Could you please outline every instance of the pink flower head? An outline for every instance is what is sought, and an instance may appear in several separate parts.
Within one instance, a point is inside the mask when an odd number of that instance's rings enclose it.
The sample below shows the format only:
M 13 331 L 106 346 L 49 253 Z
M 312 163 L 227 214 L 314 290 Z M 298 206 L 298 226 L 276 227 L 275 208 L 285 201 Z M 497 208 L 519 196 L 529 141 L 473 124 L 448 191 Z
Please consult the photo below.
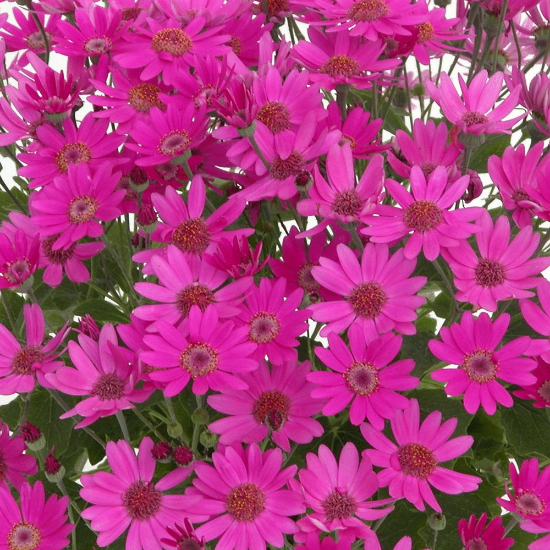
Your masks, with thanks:
M 58 390 L 68 395 L 87 396 L 74 407 L 62 415 L 62 419 L 71 417 L 77 414 L 85 418 L 74 427 L 78 428 L 88 426 L 100 418 L 115 414 L 121 410 L 133 408 L 135 403 L 140 403 L 146 400 L 152 392 L 135 387 L 139 379 L 139 372 L 136 366 L 131 364 L 132 354 L 119 346 L 115 330 L 111 324 L 107 324 L 102 327 L 97 341 L 81 333 L 78 337 L 78 344 L 73 341 L 69 342 L 69 355 L 75 367 L 63 367 L 46 376 L 49 383 Z
M 521 384 L 522 389 L 513 392 L 514 395 L 522 399 L 535 400 L 532 404 L 535 407 L 539 408 L 550 407 L 550 364 L 548 363 L 539 356 L 537 359 L 537 367 L 530 373 L 536 377 L 536 382 L 532 384 Z
M 180 393 L 190 380 L 192 380 L 192 392 L 199 396 L 205 394 L 208 390 L 221 391 L 227 388 L 238 390 L 248 389 L 248 384 L 233 374 L 253 371 L 258 367 L 258 362 L 249 357 L 257 347 L 254 343 L 247 341 L 247 327 L 234 328 L 233 322 L 218 322 L 218 315 L 214 306 L 208 306 L 203 313 L 198 306 L 192 306 L 187 321 L 177 329 L 163 321 L 157 321 L 158 335 L 146 335 L 143 342 L 153 350 L 140 352 L 141 359 L 149 365 L 160 368 L 149 373 L 150 379 L 163 383 L 165 397 L 171 397 Z
M 351 249 L 341 243 L 337 248 L 338 262 L 323 257 L 319 259 L 320 267 L 312 267 L 312 276 L 322 285 L 337 294 L 342 298 L 329 302 L 310 305 L 313 320 L 328 323 L 320 332 L 321 336 L 342 332 L 354 322 L 358 322 L 368 338 L 372 339 L 391 330 L 395 330 L 404 334 L 412 334 L 416 332 L 413 322 L 417 317 L 415 310 L 425 302 L 426 298 L 414 295 L 425 285 L 427 278 L 422 276 L 410 277 L 416 266 L 416 259 L 405 259 L 402 248 L 390 256 L 387 245 L 370 243 L 365 246 L 360 263 Z
M 17 228 L 13 231 L 6 229 L 4 221 L 0 235 L 0 289 L 8 288 L 13 289 L 20 287 L 24 283 L 31 284 L 33 280 L 32 276 L 39 266 L 40 254 L 40 242 L 38 235 L 30 236 L 22 229 Z
M 231 389 L 222 389 L 222 393 L 208 396 L 208 404 L 214 409 L 229 416 L 216 421 L 208 426 L 211 431 L 220 435 L 220 444 L 229 445 L 235 442 L 258 443 L 270 436 L 274 443 L 285 451 L 290 453 L 290 440 L 303 445 L 309 443 L 315 438 L 322 435 L 323 429 L 322 425 L 311 417 L 319 413 L 324 401 L 310 397 L 314 385 L 305 379 L 312 368 L 307 360 L 300 364 L 295 362 L 283 364 L 270 369 L 263 358 L 259 363 L 259 369 L 240 376 L 248 385 L 249 389 L 236 391 Z
M 401 184 L 392 179 L 387 179 L 385 183 L 386 189 L 401 208 L 385 205 L 376 206 L 375 215 L 367 215 L 362 220 L 371 226 L 361 230 L 361 234 L 370 235 L 370 242 L 387 243 L 398 242 L 411 232 L 404 248 L 404 256 L 408 259 L 416 258 L 421 250 L 428 261 L 435 261 L 440 254 L 441 247 L 457 247 L 480 228 L 469 223 L 482 215 L 484 211 L 477 207 L 448 210 L 464 195 L 469 183 L 469 176 L 461 177 L 448 187 L 448 175 L 444 167 L 438 166 L 427 179 L 419 166 L 413 166 L 410 175 L 410 192 Z
M 357 426 L 366 419 L 377 429 L 383 430 L 385 419 L 393 419 L 396 409 L 405 409 L 409 402 L 406 397 L 396 392 L 414 389 L 419 383 L 418 378 L 409 376 L 415 365 L 413 359 L 405 359 L 389 364 L 399 353 L 402 343 L 402 338 L 391 333 L 387 333 L 373 341 L 369 341 L 358 324 L 353 323 L 348 330 L 349 348 L 340 337 L 334 333 L 328 335 L 329 349 L 315 347 L 315 354 L 334 372 L 318 371 L 308 374 L 308 380 L 321 387 L 312 391 L 312 397 L 329 399 L 322 411 L 324 415 L 331 416 L 340 412 L 351 403 L 349 412 L 350 422 Z
M 506 407 L 512 407 L 513 399 L 506 389 L 496 379 L 510 383 L 524 385 L 533 384 L 536 379 L 530 372 L 536 368 L 536 362 L 532 359 L 518 356 L 529 353 L 531 338 L 524 336 L 513 340 L 496 350 L 506 332 L 510 322 L 510 316 L 504 313 L 494 320 L 486 313 L 482 313 L 475 319 L 470 311 L 465 311 L 462 316 L 460 323 L 454 323 L 450 328 L 442 327 L 440 333 L 442 340 L 431 340 L 428 345 L 430 350 L 437 358 L 459 368 L 445 368 L 436 370 L 431 373 L 433 379 L 446 383 L 445 390 L 448 396 L 464 395 L 464 407 L 468 413 L 475 414 L 481 405 L 486 412 L 491 415 L 495 414 L 497 402 Z
M 453 471 L 439 466 L 439 463 L 454 459 L 468 451 L 473 443 L 473 437 L 465 435 L 448 440 L 456 428 L 458 420 L 454 417 L 441 424 L 442 414 L 438 411 L 433 411 L 420 424 L 420 409 L 417 399 L 411 399 L 408 409 L 396 411 L 395 417 L 390 421 L 393 434 L 397 445 L 369 424 L 362 424 L 361 432 L 373 449 L 368 449 L 364 452 L 371 460 L 374 465 L 383 468 L 377 475 L 381 487 L 387 486 L 391 496 L 395 498 L 404 498 L 421 511 L 425 510 L 425 503 L 441 514 L 442 511 L 432 491 L 430 485 L 445 493 L 452 494 L 475 491 L 482 480 L 478 477 Z
M 26 331 L 26 345 L 22 346 L 5 326 L 0 324 L 1 345 L 0 352 L 0 395 L 10 395 L 14 393 L 26 393 L 32 391 L 35 386 L 35 378 L 43 387 L 52 388 L 47 382 L 44 375 L 63 366 L 63 362 L 56 360 L 59 354 L 54 352 L 66 335 L 66 327 L 63 327 L 57 335 L 44 345 L 45 327 L 44 316 L 40 307 L 36 304 L 30 305 L 26 304 L 23 309 Z
M 7 481 L 19 491 L 26 480 L 26 476 L 36 475 L 38 469 L 36 461 L 33 455 L 25 453 L 26 443 L 22 435 L 10 437 L 10 429 L 8 425 L 4 423 L 0 423 L 0 491 L 7 489 Z
M 237 548 L 244 550 L 258 550 L 266 548 L 266 543 L 281 548 L 284 544 L 283 534 L 294 533 L 297 529 L 294 521 L 288 517 L 303 513 L 305 509 L 302 496 L 284 487 L 295 474 L 298 466 L 293 465 L 281 470 L 283 455 L 281 449 L 271 449 L 262 453 L 257 444 L 251 444 L 245 450 L 238 444 L 213 453 L 213 466 L 203 463 L 197 463 L 195 470 L 197 476 L 193 481 L 193 486 L 185 492 L 189 495 L 197 495 L 203 497 L 193 508 L 194 512 L 216 516 L 196 529 L 196 535 L 210 541 L 218 537 L 216 550 L 230 550 Z
M 67 511 L 69 500 L 67 496 L 59 497 L 53 494 L 46 500 L 44 488 L 41 481 L 37 481 L 32 487 L 26 482 L 20 489 L 20 506 L 6 487 L 0 487 L 0 538 L 3 542 L 4 547 L 10 549 L 34 549 L 43 548 L 49 550 L 62 550 L 68 546 L 70 542 L 68 537 L 75 525 L 67 523 L 68 518 Z
M 467 550 L 473 550 L 484 547 L 489 550 L 508 550 L 515 542 L 513 538 L 509 537 L 505 538 L 505 530 L 502 524 L 502 517 L 494 517 L 487 526 L 487 513 L 482 513 L 478 520 L 473 513 L 468 520 L 462 518 L 458 524 L 458 529 L 462 543 Z
M 531 226 L 521 229 L 510 243 L 510 225 L 507 216 L 499 216 L 495 224 L 487 212 L 476 221 L 482 229 L 476 235 L 479 257 L 465 239 L 458 246 L 442 249 L 442 256 L 446 260 L 455 276 L 454 283 L 458 289 L 456 299 L 490 311 L 496 311 L 498 301 L 531 297 L 535 294 L 525 289 L 537 287 L 544 280 L 536 276 L 550 265 L 550 257 L 538 257 L 529 259 L 536 251 L 540 238 L 539 233 L 533 233 Z
M 525 115 L 521 115 L 512 119 L 503 120 L 516 107 L 520 91 L 520 86 L 513 89 L 510 94 L 496 109 L 495 104 L 501 92 L 504 77 L 502 72 L 496 72 L 487 80 L 488 74 L 485 69 L 476 74 L 468 86 L 460 74 L 458 78 L 462 94 L 462 99 L 458 94 L 449 76 L 445 73 L 441 73 L 441 83 L 438 88 L 430 81 L 426 81 L 426 86 L 433 99 L 441 108 L 445 117 L 459 128 L 463 133 L 477 135 L 485 134 L 510 133 L 510 128 Z
M 83 486 L 79 493 L 82 499 L 92 504 L 82 512 L 82 517 L 91 520 L 91 527 L 98 532 L 97 545 L 105 548 L 122 535 L 129 528 L 126 538 L 125 550 L 134 550 L 140 548 L 161 548 L 161 539 L 170 535 L 166 528 L 186 517 L 193 521 L 203 521 L 208 515 L 199 515 L 194 509 L 195 498 L 163 493 L 181 483 L 189 475 L 189 468 L 177 468 L 154 483 L 153 479 L 156 463 L 151 452 L 154 444 L 151 438 L 146 437 L 140 442 L 138 456 L 126 441 L 108 442 L 106 449 L 107 461 L 113 473 L 101 472 L 81 476 L 80 480 Z
M 188 518 L 184 518 L 184 527 L 179 523 L 174 524 L 175 530 L 168 526 L 166 531 L 170 534 L 170 539 L 161 539 L 161 542 L 172 548 L 183 550 L 187 548 L 191 550 L 206 550 L 206 543 L 204 537 L 200 539 L 196 536 L 192 525 Z

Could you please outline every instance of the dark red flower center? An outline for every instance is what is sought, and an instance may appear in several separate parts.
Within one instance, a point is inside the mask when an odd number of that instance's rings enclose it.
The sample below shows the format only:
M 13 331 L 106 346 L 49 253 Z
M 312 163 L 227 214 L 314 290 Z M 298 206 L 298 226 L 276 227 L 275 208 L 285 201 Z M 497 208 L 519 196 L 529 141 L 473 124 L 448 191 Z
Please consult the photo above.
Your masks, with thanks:
M 368 22 L 377 20 L 388 14 L 390 10 L 384 0 L 362 0 L 364 1 L 355 2 L 349 9 L 347 14 L 349 19 L 351 19 L 357 22 Z
M 322 502 L 322 506 L 328 521 L 341 520 L 353 516 L 357 508 L 357 503 L 346 491 L 342 492 L 335 490 Z
M 45 357 L 39 346 L 28 346 L 21 349 L 15 356 L 12 363 L 12 371 L 18 375 L 29 375 L 33 374 L 32 364 L 37 363 L 41 363 Z
M 376 391 L 379 386 L 379 379 L 378 370 L 373 364 L 358 362 L 354 362 L 346 371 L 343 375 L 349 389 L 359 395 L 367 396 Z
M 122 499 L 125 506 L 131 518 L 137 520 L 147 520 L 156 514 L 161 505 L 161 501 L 162 493 L 156 489 L 153 483 L 140 480 L 131 485 L 127 491 L 123 494 Z
M 349 216 L 356 217 L 365 202 L 354 188 L 349 190 L 336 193 L 333 205 L 333 212 L 342 216 Z
M 226 501 L 227 510 L 230 515 L 238 521 L 247 522 L 251 522 L 255 520 L 257 516 L 261 514 L 265 508 L 265 504 L 266 500 L 265 495 L 258 486 L 252 483 L 247 483 L 236 487 L 228 494 Z
M 192 48 L 193 44 L 190 36 L 182 30 L 178 28 L 166 28 L 157 32 L 153 38 L 152 43 L 153 49 L 159 53 L 166 52 L 176 57 L 179 57 L 189 52 Z
M 409 205 L 405 210 L 403 216 L 403 221 L 406 226 L 420 232 L 430 231 L 439 225 L 443 220 L 443 215 L 441 210 L 438 205 L 430 201 L 424 200 L 419 200 Z
M 278 157 L 271 163 L 270 172 L 271 176 L 276 179 L 283 180 L 291 176 L 295 176 L 299 175 L 305 162 L 303 155 L 296 151 L 294 151 L 285 159 Z
M 74 224 L 86 223 L 93 219 L 99 205 L 98 201 L 93 197 L 86 195 L 74 197 L 70 202 L 68 214 L 69 216 L 69 220 Z
M 42 538 L 40 530 L 34 525 L 25 521 L 21 521 L 13 525 L 8 534 L 7 541 L 8 550 L 34 550 L 38 548 L 41 542 Z
M 129 89 L 128 96 L 128 103 L 137 111 L 147 113 L 153 107 L 164 109 L 165 105 L 158 97 L 161 90 L 158 86 L 148 83 L 141 83 Z
M 41 243 L 42 249 L 45 255 L 50 262 L 50 263 L 55 264 L 64 265 L 68 259 L 72 258 L 74 254 L 74 250 L 76 246 L 76 243 L 73 243 L 68 249 L 52 250 L 52 246 L 59 237 L 60 233 L 46 237 Z
M 190 373 L 193 379 L 199 376 L 205 376 L 213 372 L 217 369 L 218 361 L 218 351 L 214 349 L 207 343 L 190 343 L 180 356 L 180 363 L 183 369 Z
M 89 55 L 99 55 L 107 52 L 111 50 L 112 46 L 112 41 L 110 37 L 106 36 L 97 36 L 87 40 L 84 44 L 84 51 Z
M 320 285 L 314 278 L 312 274 L 312 268 L 317 265 L 319 265 L 312 262 L 309 262 L 300 267 L 298 274 L 298 285 L 302 288 L 308 292 L 314 292 L 320 290 Z
M 18 285 L 24 282 L 31 274 L 31 266 L 29 262 L 26 258 L 23 258 L 7 264 L 7 268 L 4 274 L 5 278 L 13 285 Z
M 186 287 L 178 293 L 176 304 L 177 308 L 184 317 L 188 317 L 191 307 L 194 305 L 198 306 L 203 313 L 209 305 L 214 303 L 215 301 L 213 292 L 206 286 L 198 283 L 194 283 Z
M 473 353 L 469 354 L 464 357 L 464 369 L 470 380 L 480 383 L 485 383 L 495 379 L 498 368 L 498 362 L 494 359 L 493 352 L 482 349 L 478 349 Z
M 511 197 L 516 203 L 523 201 L 530 201 L 532 200 L 529 195 L 525 189 L 520 188 L 520 189 L 515 190 Z
M 183 130 L 173 130 L 162 136 L 158 146 L 158 151 L 162 154 L 169 156 L 178 156 L 183 154 L 188 148 L 191 141 L 189 134 L 186 130 L 182 129 Z
M 506 271 L 504 266 L 499 262 L 485 258 L 481 258 L 475 270 L 475 279 L 476 283 L 483 287 L 490 288 L 500 285 L 506 280 Z
M 434 28 L 432 24 L 428 21 L 420 24 L 416 26 L 418 33 L 417 38 L 417 42 L 421 44 L 426 42 L 430 40 L 434 37 Z
M 364 283 L 354 288 L 348 299 L 355 313 L 359 316 L 371 319 L 373 319 L 379 315 L 388 299 L 380 284 L 376 283 Z
M 402 472 L 406 475 L 410 475 L 421 479 L 425 479 L 432 473 L 436 466 L 437 462 L 432 452 L 424 446 L 417 443 L 411 443 L 399 447 L 397 454 L 398 459 Z
M 253 411 L 253 415 L 256 421 L 261 424 L 266 424 L 274 431 L 279 430 L 288 418 L 291 403 L 289 398 L 280 391 L 274 390 L 262 393 L 254 405 Z
M 43 37 L 41 33 L 38 31 L 28 35 L 25 40 L 30 49 L 44 49 L 45 46 Z M 52 34 L 46 31 L 45 32 L 46 38 L 50 44 L 52 39 Z
M 272 314 L 264 311 L 256 313 L 250 320 L 249 323 L 250 329 L 249 334 L 249 338 L 256 343 L 266 343 L 270 342 L 276 338 L 279 332 L 281 325 L 280 321 Z
M 437 165 L 429 163 L 424 163 L 421 165 L 421 169 L 425 177 L 428 178 L 435 169 Z
M 466 550 L 488 550 L 488 548 L 484 541 L 481 538 L 477 537 L 466 543 Z
M 202 218 L 191 218 L 180 223 L 173 232 L 172 237 L 172 243 L 184 252 L 196 254 L 201 254 L 206 250 L 210 243 L 210 232 L 206 223 Z
M 532 490 L 519 490 L 514 502 L 517 510 L 522 514 L 527 515 L 533 515 L 537 516 L 543 513 L 546 509 L 546 505 L 544 500 Z
M 232 50 L 236 55 L 240 54 L 242 50 L 242 43 L 238 36 L 231 35 L 231 37 L 228 43 Z
M 478 112 L 468 112 L 463 115 L 462 119 L 468 128 L 469 127 L 475 124 L 484 124 L 488 122 L 488 118 L 484 115 Z
M 66 172 L 70 164 L 74 164 L 78 165 L 82 162 L 89 162 L 92 157 L 91 150 L 87 144 L 79 141 L 80 142 L 70 143 L 63 146 L 56 155 L 55 160 L 58 169 L 62 172 Z
M 277 15 L 282 12 L 290 12 L 290 7 L 289 0 L 267 0 L 268 12 L 268 16 L 271 18 Z
M 538 389 L 537 392 L 541 399 L 549 403 L 550 403 L 550 380 L 546 380 Z
M 257 119 L 264 124 L 265 124 L 270 131 L 275 134 L 288 129 L 291 127 L 290 120 L 290 113 L 287 107 L 283 103 L 276 101 L 268 102 L 260 108 L 257 115 Z
M 122 11 L 122 21 L 132 21 L 136 19 L 141 13 L 143 11 L 142 8 L 132 7 L 127 7 L 129 8 L 124 8 Z
M 98 397 L 102 401 L 115 399 L 119 399 L 123 396 L 125 383 L 116 373 L 107 373 L 102 375 L 95 383 L 92 389 L 91 394 Z
M 361 72 L 359 64 L 357 61 L 345 55 L 334 55 L 327 62 L 323 64 L 319 70 L 319 72 L 333 77 L 342 76 L 349 78 L 353 76 L 357 75 Z

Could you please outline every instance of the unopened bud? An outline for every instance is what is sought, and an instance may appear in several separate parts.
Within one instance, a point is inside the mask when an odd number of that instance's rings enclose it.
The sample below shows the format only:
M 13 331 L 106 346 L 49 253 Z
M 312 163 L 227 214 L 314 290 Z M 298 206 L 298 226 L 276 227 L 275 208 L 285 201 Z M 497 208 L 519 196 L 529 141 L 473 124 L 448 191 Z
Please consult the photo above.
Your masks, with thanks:
M 464 197 L 464 202 L 468 203 L 477 198 L 482 194 L 483 190 L 483 184 L 480 177 L 478 173 L 472 170 L 467 170 L 467 174 L 471 177 Z
M 44 468 L 46 477 L 50 482 L 56 483 L 62 480 L 65 474 L 65 468 L 54 455 L 54 447 L 52 447 L 49 454 L 46 456 Z
M 25 423 L 21 429 L 21 433 L 24 440 L 26 444 L 29 449 L 34 451 L 38 451 L 44 448 L 46 443 L 44 435 L 41 433 L 40 429 L 35 426 L 26 420 Z
M 145 233 L 152 233 L 156 229 L 158 224 L 157 213 L 152 204 L 148 202 L 144 202 L 139 210 L 137 214 L 137 220 L 140 227 Z
M 131 187 L 136 191 L 141 192 L 145 190 L 149 185 L 149 184 L 146 172 L 139 166 L 134 166 L 129 174 L 130 182 Z
M 199 426 L 204 425 L 206 425 L 209 421 L 209 414 L 207 410 L 203 408 L 197 408 L 192 414 L 191 419 L 193 423 Z
M 180 423 L 176 422 L 171 422 L 173 423 L 168 424 L 167 429 L 168 435 L 172 438 L 179 438 L 183 433 L 183 428 Z
M 295 181 L 295 185 L 298 190 L 302 191 L 306 191 L 312 187 L 313 181 L 312 177 L 310 172 L 306 170 L 301 170 L 301 172 L 296 176 Z
M 99 340 L 100 331 L 98 326 L 94 319 L 88 314 L 85 314 L 81 319 L 79 323 L 79 329 L 81 333 L 89 337 L 95 341 Z
M 445 515 L 435 512 L 430 515 L 428 519 L 428 523 L 432 530 L 436 531 L 440 531 L 446 528 L 446 519 Z
M 200 443 L 206 448 L 214 448 L 216 445 L 218 440 L 218 436 L 210 431 L 208 430 L 204 430 L 200 435 Z
M 182 445 L 175 447 L 173 454 L 174 460 L 178 466 L 186 467 L 190 465 L 193 461 L 194 457 L 193 453 L 189 447 Z
M 173 452 L 172 446 L 168 442 L 164 441 L 160 441 L 154 445 L 151 452 L 154 459 L 162 463 L 166 463 L 169 462 Z

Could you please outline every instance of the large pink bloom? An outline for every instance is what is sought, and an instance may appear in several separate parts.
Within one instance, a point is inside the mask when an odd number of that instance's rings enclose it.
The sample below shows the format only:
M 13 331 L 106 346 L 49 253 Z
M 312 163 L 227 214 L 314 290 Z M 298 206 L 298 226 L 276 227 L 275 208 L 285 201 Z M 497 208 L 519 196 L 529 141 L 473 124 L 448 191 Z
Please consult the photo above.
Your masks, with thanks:
M 397 445 L 369 424 L 362 424 L 361 432 L 373 449 L 367 449 L 365 453 L 374 465 L 384 468 L 378 474 L 380 486 L 388 486 L 390 495 L 395 498 L 405 498 L 421 511 L 425 510 L 425 503 L 438 512 L 442 511 L 431 489 L 430 485 L 443 492 L 453 494 L 475 491 L 482 480 L 477 477 L 442 468 L 439 463 L 454 459 L 468 451 L 474 442 L 471 436 L 461 436 L 448 440 L 456 428 L 458 420 L 454 417 L 441 424 L 442 414 L 438 411 L 431 412 L 421 424 L 419 407 L 417 399 L 411 399 L 409 407 L 402 411 L 397 411 L 390 423 Z
M 22 435 L 10 437 L 10 429 L 8 425 L 0 423 L 0 490 L 7 487 L 6 482 L 8 481 L 18 490 L 20 490 L 28 475 L 35 475 L 38 469 L 35 457 L 33 455 L 24 453 L 26 445 Z
M 192 507 L 197 499 L 180 495 L 162 493 L 180 484 L 187 476 L 190 470 L 183 468 L 177 468 L 156 482 L 152 481 L 155 470 L 156 462 L 152 455 L 153 441 L 147 436 L 140 443 L 138 455 L 126 441 L 111 442 L 107 443 L 106 454 L 109 465 L 113 473 L 101 472 L 80 476 L 83 487 L 79 492 L 82 499 L 93 505 L 82 511 L 82 517 L 91 520 L 91 527 L 99 533 L 97 544 L 101 547 L 107 546 L 120 537 L 129 528 L 126 538 L 125 550 L 157 550 L 161 547 L 160 538 L 166 538 L 169 534 L 166 528 L 186 517 L 192 521 L 203 521 L 208 515 L 198 515 Z
M 198 537 L 204 536 L 208 542 L 219 537 L 215 550 L 266 550 L 266 543 L 281 549 L 284 544 L 283 533 L 293 533 L 297 530 L 295 522 L 288 517 L 303 513 L 305 509 L 301 495 L 284 488 L 296 472 L 297 466 L 293 465 L 281 471 L 283 455 L 281 449 L 271 449 L 262 453 L 257 444 L 251 444 L 245 450 L 239 445 L 225 448 L 223 452 L 214 452 L 212 457 L 213 467 L 202 462 L 196 465 L 195 472 L 197 476 L 193 482 L 193 487 L 187 490 L 186 495 L 200 495 L 203 499 L 193 507 L 194 512 L 217 516 L 195 530 Z

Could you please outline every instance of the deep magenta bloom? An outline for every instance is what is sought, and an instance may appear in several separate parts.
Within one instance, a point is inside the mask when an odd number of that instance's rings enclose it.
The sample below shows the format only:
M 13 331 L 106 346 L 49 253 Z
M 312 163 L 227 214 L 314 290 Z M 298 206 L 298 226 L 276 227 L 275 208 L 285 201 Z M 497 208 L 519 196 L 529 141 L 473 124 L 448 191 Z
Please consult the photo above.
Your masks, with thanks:
M 546 337 L 544 340 L 533 341 L 542 347 L 538 352 L 544 361 L 550 362 L 550 283 L 544 279 L 538 287 L 537 291 L 540 307 L 530 300 L 520 300 L 519 304 L 522 315 L 529 326 L 538 333 Z
M 458 365 L 458 368 L 445 368 L 436 370 L 431 373 L 433 379 L 446 383 L 445 390 L 448 396 L 464 395 L 464 407 L 468 413 L 475 414 L 481 405 L 487 414 L 494 415 L 497 403 L 510 408 L 513 404 L 513 399 L 506 389 L 499 383 L 497 379 L 510 383 L 522 385 L 533 384 L 537 379 L 529 372 L 535 369 L 537 363 L 532 359 L 519 356 L 523 354 L 530 354 L 531 338 L 524 336 L 513 340 L 497 349 L 509 326 L 510 318 L 509 314 L 503 314 L 492 320 L 487 313 L 482 313 L 475 319 L 470 311 L 465 311 L 462 316 L 460 323 L 454 323 L 450 328 L 442 327 L 440 333 L 442 340 L 431 340 L 428 345 L 431 352 L 439 359 L 452 365 Z
M 154 444 L 150 437 L 144 437 L 140 443 L 138 457 L 126 441 L 108 442 L 106 450 L 107 461 L 113 473 L 101 472 L 80 476 L 83 487 L 80 491 L 81 498 L 93 505 L 82 511 L 82 517 L 91 520 L 91 527 L 100 533 L 96 543 L 101 547 L 107 546 L 120 537 L 129 528 L 126 538 L 126 550 L 158 550 L 161 546 L 160 539 L 170 535 L 166 528 L 186 517 L 193 521 L 203 521 L 207 515 L 198 515 L 193 508 L 196 499 L 175 494 L 164 494 L 163 491 L 171 489 L 182 482 L 190 472 L 187 468 L 177 468 L 156 482 L 152 482 L 155 470 L 156 462 L 151 453 Z
M 528 385 L 521 385 L 522 389 L 513 392 L 514 395 L 522 399 L 526 399 L 534 401 L 532 405 L 538 408 L 550 407 L 550 364 L 541 358 L 543 357 L 537 357 L 537 367 L 530 373 L 536 377 L 536 382 Z
M 474 550 L 484 548 L 488 550 L 508 550 L 515 542 L 513 538 L 509 537 L 505 537 L 505 530 L 502 524 L 502 517 L 494 517 L 487 526 L 487 513 L 482 513 L 478 520 L 473 513 L 468 520 L 462 518 L 458 524 L 458 530 L 463 544 L 466 550 Z
M 312 391 L 312 397 L 329 398 L 322 411 L 324 415 L 329 416 L 339 413 L 351 403 L 349 412 L 350 422 L 354 425 L 358 425 L 366 419 L 377 429 L 383 430 L 385 419 L 394 418 L 395 410 L 407 408 L 409 402 L 407 398 L 396 392 L 414 389 L 419 383 L 418 378 L 409 376 L 415 365 L 413 359 L 404 359 L 391 364 L 401 349 L 402 338 L 390 332 L 370 342 L 358 324 L 353 323 L 348 330 L 349 348 L 340 337 L 334 333 L 328 335 L 329 348 L 315 347 L 315 353 L 333 372 L 316 371 L 309 374 L 307 379 L 321 387 Z
M 0 487 L 0 538 L 3 547 L 9 550 L 32 550 L 36 549 L 53 550 L 63 550 L 70 542 L 68 537 L 74 528 L 73 524 L 68 523 L 67 508 L 69 504 L 69 498 L 64 496 L 60 498 L 56 495 L 51 495 L 47 500 L 42 482 L 38 481 L 32 487 L 27 482 L 20 488 L 20 506 L 6 487 Z
M 452 418 L 441 424 L 442 414 L 438 411 L 433 411 L 420 424 L 420 411 L 417 399 L 411 399 L 409 407 L 404 410 L 396 411 L 394 419 L 390 420 L 392 430 L 397 445 L 369 424 L 362 424 L 361 432 L 373 449 L 368 449 L 364 452 L 371 460 L 374 465 L 384 468 L 377 474 L 381 488 L 387 486 L 391 496 L 395 498 L 404 498 L 421 511 L 425 510 L 425 503 L 438 512 L 442 511 L 432 491 L 430 485 L 445 493 L 452 494 L 475 491 L 482 480 L 477 477 L 442 468 L 439 463 L 454 459 L 468 451 L 474 442 L 471 436 L 461 436 L 448 440 L 458 424 L 457 418 Z
M 320 266 L 311 268 L 312 275 L 321 285 L 341 296 L 340 300 L 310 305 L 313 320 L 328 323 L 321 331 L 321 337 L 333 332 L 340 333 L 354 322 L 358 322 L 369 339 L 392 330 L 407 334 L 415 334 L 414 322 L 417 316 L 415 310 L 425 302 L 425 298 L 415 295 L 426 282 L 426 277 L 410 277 L 416 266 L 416 260 L 404 258 L 403 249 L 398 249 L 391 257 L 387 245 L 370 243 L 365 246 L 360 264 L 352 250 L 343 244 L 337 246 L 338 262 L 322 257 L 319 259 Z
M 238 444 L 213 453 L 213 466 L 203 463 L 197 463 L 195 470 L 197 476 L 193 481 L 193 487 L 186 491 L 186 495 L 198 495 L 203 498 L 193 507 L 194 512 L 217 516 L 195 530 L 198 537 L 204 536 L 207 542 L 219 537 L 215 550 L 266 550 L 266 543 L 281 548 L 284 544 L 283 534 L 294 533 L 297 529 L 294 521 L 288 517 L 303 513 L 305 509 L 302 496 L 284 487 L 295 474 L 298 466 L 293 465 L 281 470 L 283 457 L 281 449 L 271 449 L 262 453 L 257 444 L 251 444 L 245 450 Z
M 302 444 L 310 443 L 314 437 L 322 436 L 323 428 L 312 416 L 318 414 L 324 401 L 310 396 L 312 390 L 315 386 L 305 379 L 311 368 L 310 363 L 306 361 L 300 364 L 295 362 L 282 364 L 270 370 L 265 360 L 261 360 L 257 370 L 240 376 L 248 385 L 248 390 L 222 389 L 222 393 L 208 396 L 208 403 L 212 408 L 229 416 L 216 421 L 208 426 L 211 431 L 220 435 L 220 443 L 228 446 L 234 442 L 253 443 L 261 442 L 268 436 L 286 452 L 290 452 L 290 441 Z
M 38 470 L 36 459 L 30 454 L 25 454 L 26 444 L 22 435 L 10 437 L 10 429 L 8 425 L 4 423 L 0 423 L 0 490 L 7 489 L 7 481 L 19 491 L 26 480 L 26 476 L 35 475 Z
M 37 234 L 30 235 L 22 229 L 14 228 L 5 225 L 9 222 L 3 222 L 0 234 L 0 288 L 4 289 L 8 288 L 15 289 L 19 287 L 25 283 L 29 284 L 32 282 L 31 275 L 39 268 L 40 252 L 40 241 Z

